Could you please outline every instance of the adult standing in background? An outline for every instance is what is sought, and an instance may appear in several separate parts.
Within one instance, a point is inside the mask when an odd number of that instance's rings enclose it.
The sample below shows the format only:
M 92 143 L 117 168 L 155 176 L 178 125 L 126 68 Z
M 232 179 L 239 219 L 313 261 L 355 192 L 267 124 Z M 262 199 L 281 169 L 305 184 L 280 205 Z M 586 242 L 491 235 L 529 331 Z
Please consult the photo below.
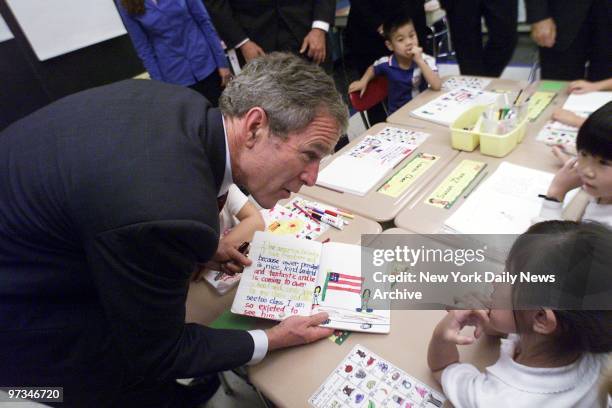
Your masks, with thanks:
M 330 60 L 329 45 L 326 40 L 326 34 L 333 25 L 335 17 L 335 0 L 203 0 L 210 12 L 215 26 L 228 48 L 234 48 L 238 50 L 246 62 L 266 53 L 274 51 L 286 51 L 305 56 L 319 65 Z
M 315 184 L 321 159 L 331 152 L 348 121 L 348 111 L 332 80 L 321 68 L 291 54 L 274 53 L 252 61 L 226 88 L 220 99 L 220 109 L 212 108 L 202 96 L 185 88 L 155 81 L 129 80 L 70 95 L 16 122 L 0 133 L 0 158 L 6 169 L 0 175 L 0 386 L 63 386 L 65 407 L 181 407 L 199 404 L 174 379 L 196 377 L 260 361 L 270 350 L 306 343 L 331 335 L 332 329 L 317 327 L 328 318 L 324 313 L 306 317 L 292 316 L 270 329 L 249 331 L 214 329 L 185 321 L 185 302 L 190 278 L 197 266 L 212 259 L 235 272 L 234 267 L 251 263 L 235 246 L 219 246 L 219 214 L 217 199 L 225 194 L 232 182 L 247 188 L 259 204 L 268 209 L 305 185 Z
M 221 46 L 221 42 L 215 30 L 208 13 L 200 0 L 117 0 L 119 13 L 130 36 L 136 51 L 152 79 L 178 85 L 188 86 L 205 96 L 214 106 L 218 106 L 218 100 L 223 88 L 228 82 L 231 76 L 226 56 Z
M 612 36 L 612 0 L 557 1 L 553 0 L 526 0 L 527 19 L 532 25 L 531 35 L 539 47 L 541 74 L 542 79 L 573 80 L 586 78 L 592 81 L 599 81 L 609 78 L 612 74 L 612 48 L 609 43 Z M 588 61 L 589 66 L 585 73 L 585 66 Z
M 461 74 L 495 77 L 499 77 L 511 59 L 518 40 L 517 26 L 518 14 L 518 0 L 442 0 L 441 4 L 446 11 L 450 27 L 451 36 Z M 483 46 L 482 21 L 483 16 L 487 29 L 487 40 Z
M 382 57 L 389 55 L 389 51 L 385 44 L 385 39 L 382 33 L 382 23 L 399 14 L 410 16 L 418 36 L 419 44 L 423 45 L 425 51 L 427 42 L 427 31 L 424 7 L 424 0 L 352 0 L 345 33 L 345 40 L 347 51 L 347 58 L 351 73 L 351 77 L 359 78 L 373 62 Z M 368 110 L 368 116 L 372 124 L 385 121 L 387 115 L 380 104 Z

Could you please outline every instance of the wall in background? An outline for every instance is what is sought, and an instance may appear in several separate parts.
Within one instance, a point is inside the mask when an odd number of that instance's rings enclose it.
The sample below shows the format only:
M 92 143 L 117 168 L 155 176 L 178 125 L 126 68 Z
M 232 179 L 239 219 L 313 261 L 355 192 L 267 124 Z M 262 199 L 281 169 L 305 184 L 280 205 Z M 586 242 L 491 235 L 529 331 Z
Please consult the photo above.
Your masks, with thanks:
M 128 36 L 124 35 L 79 49 L 41 62 L 31 46 L 22 28 L 5 0 L 0 0 L 0 15 L 6 23 L 8 30 L 0 30 L 0 34 L 12 33 L 13 38 L 0 42 L 0 130 L 8 125 L 47 104 L 69 94 L 93 87 L 132 77 L 144 71 L 143 67 L 133 48 Z M 105 0 L 111 4 L 113 0 Z

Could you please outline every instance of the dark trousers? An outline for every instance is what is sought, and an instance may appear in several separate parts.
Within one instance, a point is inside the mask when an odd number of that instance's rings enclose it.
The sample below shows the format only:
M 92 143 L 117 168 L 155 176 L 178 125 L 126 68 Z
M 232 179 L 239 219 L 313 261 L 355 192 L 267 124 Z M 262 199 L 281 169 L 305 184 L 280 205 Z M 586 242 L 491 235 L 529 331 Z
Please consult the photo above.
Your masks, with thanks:
M 448 0 L 444 3 L 449 21 L 451 35 L 461 73 L 465 75 L 475 75 L 495 77 L 499 77 L 512 57 L 518 38 L 517 30 L 518 0 Z M 481 17 L 483 17 L 488 31 L 488 39 L 484 46 L 481 23 Z
M 216 68 L 209 76 L 188 87 L 198 92 L 207 98 L 207 99 L 213 106 L 218 107 L 218 101 L 223 89 L 221 87 L 221 78 L 219 74 Z
M 612 77 L 612 48 L 609 43 L 612 36 L 612 19 L 610 7 L 605 4 L 608 0 L 595 0 L 588 15 L 571 45 L 567 49 L 559 50 L 552 48 L 540 48 L 541 75 L 543 79 L 572 80 L 586 78 L 592 81 L 598 81 Z M 588 61 L 589 65 L 585 73 L 585 65 Z M 558 32 L 564 27 L 557 27 Z

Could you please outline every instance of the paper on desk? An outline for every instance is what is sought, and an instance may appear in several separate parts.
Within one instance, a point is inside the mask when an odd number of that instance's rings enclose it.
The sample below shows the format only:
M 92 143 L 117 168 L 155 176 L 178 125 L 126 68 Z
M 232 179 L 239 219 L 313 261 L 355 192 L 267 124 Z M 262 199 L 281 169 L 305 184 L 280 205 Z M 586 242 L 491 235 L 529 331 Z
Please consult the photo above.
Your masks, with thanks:
M 336 158 L 318 174 L 317 185 L 362 196 L 374 187 L 385 175 L 391 169 L 405 158 L 428 138 L 429 134 L 412 130 L 391 127 L 387 127 L 376 134 L 367 136 L 353 148 Z
M 426 199 L 425 203 L 438 208 L 449 209 L 474 180 L 483 170 L 486 166 L 486 163 L 470 160 L 462 160 L 457 166 L 442 182 Z
M 422 175 L 438 161 L 440 157 L 435 155 L 421 152 L 416 155 L 398 171 L 384 184 L 378 189 L 379 193 L 387 195 L 394 198 L 399 196 Z
M 537 194 L 547 191 L 554 174 L 513 164 L 506 162 L 502 162 L 496 171 L 477 188 L 454 214 L 449 217 L 445 224 L 446 228 L 457 233 L 470 234 L 521 234 L 531 225 L 532 221 L 540 212 L 542 200 Z
M 485 88 L 491 81 L 491 79 L 465 76 L 454 76 L 445 80 L 442 86 L 442 90 L 447 91 L 464 88 L 463 89 L 481 90 Z
M 531 121 L 535 121 L 540 115 L 547 107 L 557 94 L 554 92 L 550 92 L 536 91 L 531 97 L 529 101 L 528 110 L 528 119 Z
M 358 344 L 349 353 L 308 400 L 309 404 L 315 408 L 332 407 L 338 408 L 351 407 L 397 407 L 428 408 L 442 407 L 445 401 L 445 397 L 385 359 Z
M 612 92 L 591 92 L 584 94 L 570 94 L 563 107 L 564 109 L 576 112 L 587 112 L 592 113 L 604 105 L 612 100 Z
M 447 126 L 453 122 L 463 113 L 470 108 L 479 105 L 488 105 L 497 101 L 499 94 L 486 91 L 460 88 L 449 92 L 442 95 L 409 113 L 412 116 Z

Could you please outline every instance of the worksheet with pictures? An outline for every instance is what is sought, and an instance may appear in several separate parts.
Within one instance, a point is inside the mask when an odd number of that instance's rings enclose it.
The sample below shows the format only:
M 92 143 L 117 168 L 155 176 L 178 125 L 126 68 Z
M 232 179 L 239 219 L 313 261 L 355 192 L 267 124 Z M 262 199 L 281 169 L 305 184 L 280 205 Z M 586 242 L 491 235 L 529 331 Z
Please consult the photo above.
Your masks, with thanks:
M 367 135 L 356 145 L 345 153 L 336 158 L 320 172 L 317 181 L 317 185 L 340 191 L 362 196 L 374 187 L 386 174 L 391 169 L 409 155 L 428 138 L 429 134 L 412 130 L 393 127 L 386 127 L 374 135 Z
M 462 88 L 459 88 L 443 94 L 422 106 L 410 112 L 412 116 L 447 126 L 454 122 L 460 115 L 472 107 L 480 105 L 488 105 L 496 102 L 499 97 L 497 93 L 479 90 Z
M 330 226 L 307 216 L 304 210 L 310 202 L 299 197 L 295 197 L 284 205 L 276 204 L 273 208 L 261 210 L 261 214 L 264 220 L 266 228 L 265 231 L 279 235 L 286 235 L 309 240 L 314 240 L 329 230 Z M 315 206 L 320 204 L 315 202 Z
M 442 86 L 442 91 L 448 91 L 461 88 L 466 89 L 470 89 L 481 90 L 487 87 L 492 80 L 488 78 L 484 78 L 465 76 L 454 76 L 445 80 Z
M 444 396 L 408 374 L 388 361 L 360 345 L 356 345 L 319 388 L 309 399 L 309 404 L 315 408 L 346 407 L 353 407 L 374 408 L 381 407 L 416 408 L 441 408 L 446 400 Z

